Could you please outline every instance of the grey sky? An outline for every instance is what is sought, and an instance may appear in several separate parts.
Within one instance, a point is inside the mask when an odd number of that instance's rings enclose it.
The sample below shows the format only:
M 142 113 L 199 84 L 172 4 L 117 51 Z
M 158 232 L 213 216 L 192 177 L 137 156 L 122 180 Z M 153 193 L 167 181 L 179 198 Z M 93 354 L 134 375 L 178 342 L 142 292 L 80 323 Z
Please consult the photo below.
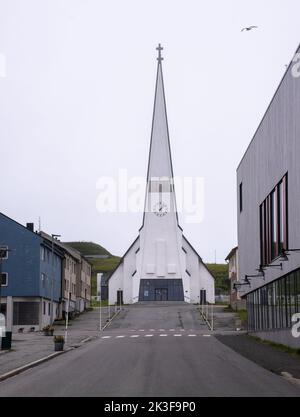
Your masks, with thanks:
M 0 0 L 0 53 L 7 57 L 7 78 L 0 78 L 0 108 L 1 178 L 0 211 L 22 223 L 37 221 L 41 215 L 43 229 L 49 233 L 60 233 L 64 240 L 92 240 L 100 243 L 113 253 L 121 255 L 136 236 L 142 220 L 142 214 L 99 214 L 96 209 L 96 182 L 99 177 L 109 175 L 116 177 L 120 168 L 127 168 L 130 175 L 146 176 L 156 70 L 156 44 L 163 43 L 163 66 L 174 171 L 174 175 L 199 176 L 205 177 L 205 218 L 202 224 L 190 225 L 180 222 L 186 236 L 197 249 L 205 261 L 213 261 L 216 248 L 218 261 L 222 261 L 236 241 L 236 168 L 261 119 L 300 40 L 300 0 L 199 1 L 63 0 Z M 259 29 L 241 33 L 241 28 L 248 25 L 258 25 Z

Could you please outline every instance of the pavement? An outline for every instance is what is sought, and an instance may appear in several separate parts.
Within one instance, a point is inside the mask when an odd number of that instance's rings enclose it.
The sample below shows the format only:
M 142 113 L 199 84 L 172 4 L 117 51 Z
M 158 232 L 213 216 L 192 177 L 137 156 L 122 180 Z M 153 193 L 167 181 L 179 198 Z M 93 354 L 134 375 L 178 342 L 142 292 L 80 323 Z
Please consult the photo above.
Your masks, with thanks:
M 264 344 L 245 334 L 237 335 L 228 335 L 225 334 L 221 335 L 216 335 L 216 338 L 230 348 L 254 362 L 267 369 L 279 375 L 283 373 L 288 373 L 293 377 L 300 380 L 300 356 L 292 355 L 290 354 L 275 348 L 268 344 Z
M 175 303 L 167 305 L 164 304 L 125 306 L 120 313 L 102 333 L 99 337 L 67 353 L 0 383 L 0 396 L 78 396 L 125 397 L 130 396 L 137 397 L 144 396 L 148 397 L 217 396 L 300 396 L 300 388 L 242 355 L 219 339 L 219 335 L 225 335 L 225 331 L 233 337 L 240 338 L 229 325 L 219 331 L 210 332 L 197 311 L 196 306 Z M 97 312 L 88 316 L 91 320 L 89 332 L 94 331 Z
M 54 353 L 54 346 L 53 337 L 49 336 L 44 336 L 42 332 L 35 332 L 33 333 L 14 333 L 12 340 L 12 349 L 9 351 L 0 351 L 0 376 L 15 369 L 26 365 L 29 363 L 37 361 Z M 99 336 L 100 315 L 99 308 L 92 311 L 84 313 L 77 318 L 71 321 L 68 331 L 67 342 L 65 345 L 65 349 L 78 346 L 87 339 L 93 338 Z M 107 323 L 108 315 L 108 308 L 102 308 L 101 320 L 103 326 Z M 55 326 L 55 335 L 65 335 L 65 330 L 64 326 Z M 113 314 L 114 310 L 112 309 L 110 313 Z

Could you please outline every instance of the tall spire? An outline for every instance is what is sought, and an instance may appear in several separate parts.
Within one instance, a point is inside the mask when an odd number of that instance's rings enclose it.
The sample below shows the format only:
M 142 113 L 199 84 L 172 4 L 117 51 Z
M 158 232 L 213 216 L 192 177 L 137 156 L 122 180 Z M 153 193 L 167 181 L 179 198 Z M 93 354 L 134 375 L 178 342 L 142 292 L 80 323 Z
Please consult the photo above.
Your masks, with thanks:
M 154 104 L 152 126 L 151 139 L 149 157 L 147 179 L 148 183 L 152 177 L 164 177 L 173 178 L 173 174 L 171 157 L 168 126 L 164 88 L 162 69 L 162 62 L 163 58 L 161 54 L 162 48 L 160 43 L 157 48 L 158 54 L 157 60 L 158 62 Z

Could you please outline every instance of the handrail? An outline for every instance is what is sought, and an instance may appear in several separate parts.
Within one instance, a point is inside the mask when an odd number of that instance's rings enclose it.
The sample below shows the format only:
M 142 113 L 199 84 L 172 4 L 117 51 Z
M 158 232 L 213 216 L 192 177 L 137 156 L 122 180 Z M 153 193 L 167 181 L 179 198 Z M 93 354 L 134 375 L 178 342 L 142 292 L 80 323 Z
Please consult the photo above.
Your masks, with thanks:
M 200 304 L 199 311 L 202 317 L 211 331 L 215 330 L 214 329 L 214 319 L 213 304 L 211 303 L 212 304 L 205 302 L 207 303 L 204 303 Z M 211 306 L 211 313 L 209 316 L 209 306 Z

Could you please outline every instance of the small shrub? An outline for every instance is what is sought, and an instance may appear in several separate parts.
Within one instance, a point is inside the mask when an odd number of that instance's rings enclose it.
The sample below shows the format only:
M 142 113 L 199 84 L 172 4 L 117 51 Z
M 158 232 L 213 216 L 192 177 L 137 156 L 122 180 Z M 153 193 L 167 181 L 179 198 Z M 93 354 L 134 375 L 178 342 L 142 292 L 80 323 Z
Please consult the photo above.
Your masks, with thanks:
M 64 343 L 65 339 L 64 341 L 64 336 L 60 335 L 55 335 L 54 338 L 54 342 L 57 343 Z

